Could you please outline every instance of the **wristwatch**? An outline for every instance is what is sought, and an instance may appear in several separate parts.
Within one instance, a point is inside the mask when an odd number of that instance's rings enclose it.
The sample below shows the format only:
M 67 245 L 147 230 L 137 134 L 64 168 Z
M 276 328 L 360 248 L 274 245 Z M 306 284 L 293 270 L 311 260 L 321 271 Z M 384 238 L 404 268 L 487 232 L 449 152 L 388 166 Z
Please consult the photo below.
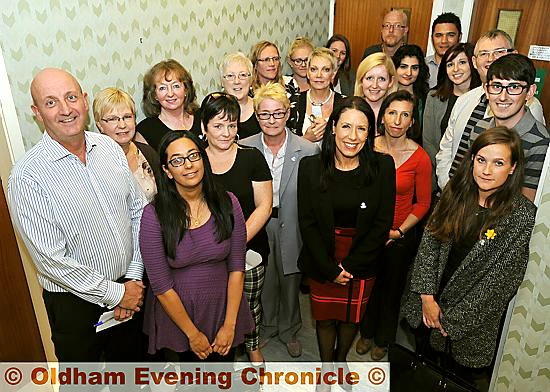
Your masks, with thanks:
M 404 238 L 405 237 L 405 233 L 398 227 L 399 228 L 394 229 L 400 233 L 400 238 Z

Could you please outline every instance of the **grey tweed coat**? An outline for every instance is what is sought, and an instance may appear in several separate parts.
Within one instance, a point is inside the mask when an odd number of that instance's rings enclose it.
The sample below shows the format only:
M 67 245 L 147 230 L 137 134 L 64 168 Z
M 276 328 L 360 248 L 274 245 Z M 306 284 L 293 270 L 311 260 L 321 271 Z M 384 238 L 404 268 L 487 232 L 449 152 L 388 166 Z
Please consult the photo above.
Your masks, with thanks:
M 442 311 L 441 323 L 451 340 L 453 358 L 462 365 L 475 368 L 487 366 L 491 363 L 497 343 L 500 320 L 510 300 L 516 292 L 523 278 L 529 255 L 529 242 L 535 219 L 536 208 L 529 200 L 522 196 L 516 196 L 513 208 L 494 228 L 496 235 L 493 239 L 485 239 L 477 242 L 450 279 L 442 292 L 438 302 Z M 436 294 L 439 290 L 439 285 L 453 241 L 442 242 L 426 229 L 412 269 L 410 288 L 403 304 L 403 312 L 411 326 L 418 327 L 422 321 L 422 308 L 420 294 Z M 439 351 L 444 351 L 444 339 L 437 330 L 432 330 L 430 344 Z

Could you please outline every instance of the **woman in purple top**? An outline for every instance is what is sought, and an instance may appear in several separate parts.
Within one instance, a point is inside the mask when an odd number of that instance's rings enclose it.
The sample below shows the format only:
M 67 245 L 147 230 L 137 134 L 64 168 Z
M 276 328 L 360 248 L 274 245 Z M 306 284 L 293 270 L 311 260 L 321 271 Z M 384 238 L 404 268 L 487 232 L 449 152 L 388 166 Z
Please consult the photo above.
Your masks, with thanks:
M 163 174 L 160 179 L 158 192 L 153 203 L 145 207 L 141 222 L 140 245 L 144 263 L 150 279 L 150 286 L 145 312 L 144 330 L 149 336 L 149 352 L 153 353 L 164 348 L 178 353 L 180 361 L 208 360 L 213 361 L 233 361 L 233 347 L 243 342 L 245 334 L 250 332 L 254 326 L 243 292 L 245 263 L 246 233 L 244 217 L 237 199 L 230 193 L 222 192 L 216 188 L 207 155 L 195 136 L 187 131 L 174 131 L 164 136 L 159 148 Z

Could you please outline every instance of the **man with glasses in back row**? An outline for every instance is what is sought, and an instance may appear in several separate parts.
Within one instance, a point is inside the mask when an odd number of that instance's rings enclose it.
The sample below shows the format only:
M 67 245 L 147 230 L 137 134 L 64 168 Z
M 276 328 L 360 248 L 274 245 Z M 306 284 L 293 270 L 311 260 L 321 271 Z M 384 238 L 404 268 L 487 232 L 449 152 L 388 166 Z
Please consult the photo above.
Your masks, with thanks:
M 469 91 L 458 98 L 450 115 L 448 127 L 440 142 L 440 149 L 436 156 L 436 173 L 439 187 L 443 189 L 465 155 L 469 147 L 470 136 L 476 125 L 488 128 L 488 121 L 484 124 L 479 122 L 492 116 L 483 86 L 487 83 L 487 73 L 491 64 L 496 60 L 510 53 L 518 53 L 513 47 L 512 40 L 508 34 L 502 30 L 494 29 L 483 34 L 478 40 L 474 50 L 473 63 L 480 76 L 483 85 Z M 538 121 L 545 124 L 542 106 L 536 97 L 531 95 L 526 98 L 526 104 L 530 110 L 530 114 Z
M 393 9 L 384 16 L 381 29 L 381 43 L 369 47 L 365 49 L 362 59 L 373 53 L 383 52 L 389 56 L 392 57 L 398 48 L 405 44 L 406 40 L 406 36 L 409 30 L 408 23 L 408 16 L 401 10 Z

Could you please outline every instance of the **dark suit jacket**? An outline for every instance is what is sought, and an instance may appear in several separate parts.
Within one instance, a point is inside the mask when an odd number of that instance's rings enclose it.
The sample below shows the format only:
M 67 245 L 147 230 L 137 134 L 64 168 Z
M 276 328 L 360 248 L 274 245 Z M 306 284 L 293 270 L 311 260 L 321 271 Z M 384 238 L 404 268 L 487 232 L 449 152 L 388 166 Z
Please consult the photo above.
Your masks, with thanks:
M 299 266 L 303 273 L 319 281 L 332 281 L 340 274 L 341 269 L 333 260 L 335 243 L 334 228 L 334 219 L 330 194 L 326 192 L 322 192 L 320 187 L 321 169 L 321 160 L 319 155 L 305 158 L 300 163 L 298 175 L 298 212 L 301 232 L 304 244 L 299 258 Z M 357 206 L 357 233 L 353 241 L 349 255 L 343 260 L 342 265 L 346 271 L 358 278 L 374 277 L 378 269 L 379 256 L 384 248 L 394 217 L 395 197 L 396 187 L 394 162 L 390 155 L 376 154 L 379 164 L 379 171 L 377 176 L 369 185 L 357 184 L 364 202 Z
M 307 92 L 301 92 L 290 97 L 291 104 L 290 111 L 290 116 L 287 122 L 287 127 L 291 129 L 291 131 L 299 136 L 303 136 L 302 130 L 306 114 L 307 98 Z M 333 110 L 340 104 L 345 97 L 337 92 L 334 92 L 334 99 Z
M 535 219 L 536 207 L 523 196 L 519 195 L 515 198 L 512 210 L 494 228 L 496 235 L 494 239 L 478 241 L 449 280 L 438 300 L 443 315 L 441 321 L 443 327 L 451 339 L 451 348 L 454 359 L 462 365 L 470 367 L 484 367 L 491 363 L 496 347 L 500 322 L 510 300 L 516 292 L 523 278 L 529 256 L 529 242 Z M 403 305 L 403 312 L 411 325 L 416 328 L 422 321 L 422 307 L 420 294 L 436 294 L 452 247 L 452 241 L 441 242 L 426 228 L 412 269 L 410 290 Z M 431 336 L 431 343 L 437 350 L 444 351 L 444 339 L 438 331 L 434 330 Z

